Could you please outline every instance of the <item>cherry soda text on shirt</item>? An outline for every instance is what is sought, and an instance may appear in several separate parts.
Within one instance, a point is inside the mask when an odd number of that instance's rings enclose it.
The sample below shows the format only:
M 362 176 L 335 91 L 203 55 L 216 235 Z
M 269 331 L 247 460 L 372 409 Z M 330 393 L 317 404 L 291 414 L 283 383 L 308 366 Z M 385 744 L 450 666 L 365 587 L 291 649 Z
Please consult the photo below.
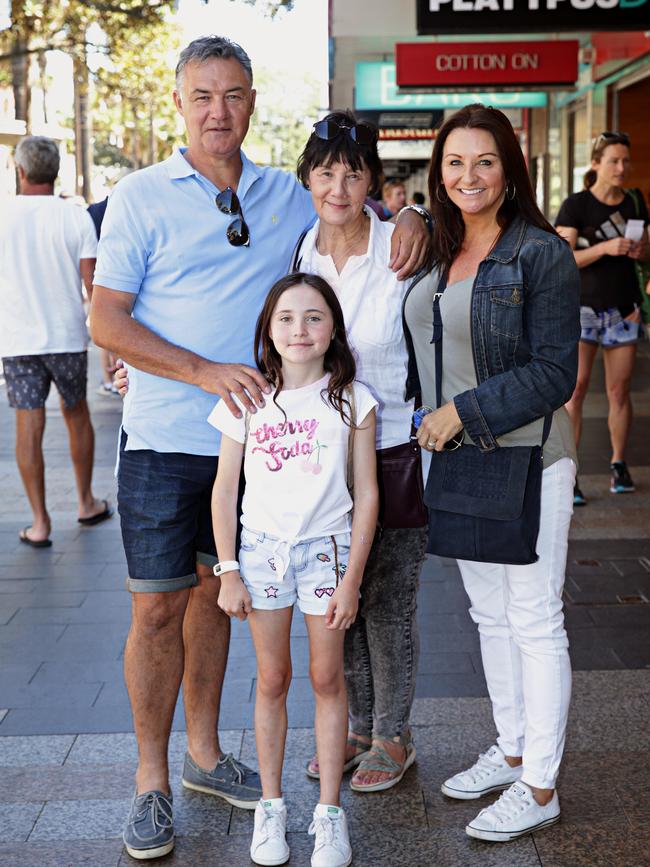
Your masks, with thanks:
M 252 449 L 252 453 L 261 452 L 267 454 L 272 458 L 272 462 L 266 461 L 265 463 L 268 469 L 273 472 L 279 471 L 287 460 L 294 457 L 303 456 L 310 456 L 314 450 L 313 440 L 319 424 L 318 419 L 301 419 L 279 423 L 275 425 L 270 425 L 265 422 L 258 428 L 250 431 L 250 436 L 254 438 L 257 444 Z M 290 444 L 278 442 L 278 440 L 297 434 L 306 434 L 306 440 L 301 441 L 298 437 Z

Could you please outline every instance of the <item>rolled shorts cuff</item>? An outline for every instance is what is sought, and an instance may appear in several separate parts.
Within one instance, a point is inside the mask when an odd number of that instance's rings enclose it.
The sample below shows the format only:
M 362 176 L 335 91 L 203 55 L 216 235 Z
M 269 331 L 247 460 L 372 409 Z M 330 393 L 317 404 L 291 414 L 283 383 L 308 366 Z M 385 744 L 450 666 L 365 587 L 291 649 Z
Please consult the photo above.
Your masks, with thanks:
M 130 592 L 137 593 L 170 592 L 191 588 L 198 585 L 199 581 L 196 573 L 191 573 L 186 575 L 167 579 L 135 579 L 128 576 L 126 580 L 126 587 Z
M 197 563 L 203 565 L 207 566 L 211 568 L 219 562 L 216 556 L 208 553 L 200 552 L 200 551 L 196 553 L 196 559 Z
M 292 608 L 296 602 L 296 598 L 290 598 L 289 596 L 275 600 L 278 604 L 265 604 L 264 600 L 258 597 L 253 597 L 251 593 L 252 599 L 252 609 L 258 611 L 276 611 L 283 610 L 287 608 Z
M 296 604 L 300 611 L 304 614 L 312 616 L 325 616 L 327 612 L 326 606 L 324 610 L 322 604 L 309 604 L 298 597 Z M 325 606 L 329 605 L 329 598 L 325 604 Z

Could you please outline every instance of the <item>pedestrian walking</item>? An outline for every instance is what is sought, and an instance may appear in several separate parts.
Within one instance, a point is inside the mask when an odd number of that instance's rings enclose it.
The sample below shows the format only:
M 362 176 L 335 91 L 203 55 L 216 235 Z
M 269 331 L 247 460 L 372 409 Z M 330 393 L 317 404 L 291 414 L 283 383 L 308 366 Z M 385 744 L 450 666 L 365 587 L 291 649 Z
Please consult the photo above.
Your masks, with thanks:
M 635 486 L 626 463 L 626 450 L 633 416 L 630 389 L 638 342 L 643 336 L 640 307 L 641 303 L 635 260 L 650 259 L 650 244 L 640 241 L 648 221 L 648 213 L 641 191 L 625 191 L 625 183 L 630 171 L 630 139 L 625 133 L 605 132 L 598 136 L 592 149 L 590 170 L 585 174 L 585 189 L 568 197 L 562 204 L 556 220 L 557 231 L 571 244 L 581 277 L 581 328 L 577 384 L 567 406 L 573 425 L 577 448 L 581 438 L 583 405 L 588 390 L 592 369 L 599 346 L 603 349 L 606 391 L 609 405 L 608 423 L 611 445 L 610 470 L 610 492 L 617 494 L 634 492 Z M 634 240 L 627 230 L 628 220 L 642 220 L 643 232 Z M 580 506 L 587 503 L 577 481 L 574 490 L 574 504 Z
M 482 840 L 507 841 L 555 822 L 561 817 L 556 782 L 564 745 L 571 688 L 571 671 L 562 602 L 576 452 L 564 403 L 574 388 L 577 365 L 579 277 L 571 251 L 538 210 L 519 143 L 507 118 L 499 111 L 475 103 L 450 116 L 438 133 L 430 165 L 429 184 L 435 229 L 432 242 L 437 282 L 434 295 L 422 280 L 407 295 L 403 311 L 412 349 L 409 394 L 421 388 L 423 401 L 435 410 L 423 416 L 417 440 L 432 456 L 425 497 L 430 509 L 429 552 L 456 557 L 480 636 L 482 660 L 498 736 L 497 743 L 484 750 L 474 765 L 444 781 L 441 791 L 448 797 L 471 801 L 504 788 L 505 792 L 467 824 L 466 834 Z M 529 479 L 537 495 L 525 497 Z M 533 551 L 525 550 L 531 535 Z
M 94 433 L 86 400 L 88 339 L 82 285 L 91 298 L 97 243 L 92 221 L 84 209 L 74 207 L 53 193 L 61 159 L 56 143 L 47 137 L 27 136 L 19 142 L 15 155 L 21 194 L 5 201 L 0 219 L 0 343 L 9 403 L 16 411 L 16 460 L 32 512 L 32 522 L 19 533 L 21 542 L 35 548 L 51 547 L 51 521 L 46 502 L 45 471 L 42 445 L 46 422 L 45 404 L 52 382 L 56 384 L 67 429 L 77 491 L 79 524 L 87 526 L 99 523 L 113 515 L 108 501 L 97 499 L 92 492 Z
M 257 657 L 255 729 L 263 792 L 256 809 L 250 855 L 255 864 L 285 864 L 290 854 L 285 836 L 287 812 L 282 795 L 282 769 L 287 727 L 286 699 L 291 680 L 290 632 L 294 603 L 304 613 L 309 639 L 311 680 L 316 700 L 315 726 L 320 762 L 320 796 L 309 831 L 316 836 L 311 867 L 346 867 L 352 860 L 345 813 L 339 805 L 347 727 L 347 705 L 343 666 L 343 640 L 356 615 L 361 581 L 374 536 L 378 507 L 375 455 L 375 400 L 365 386 L 354 381 L 355 364 L 346 336 L 342 310 L 331 287 L 321 277 L 295 273 L 278 281 L 269 293 L 257 323 L 255 342 L 257 364 L 274 388 L 273 397 L 254 417 L 243 411 L 237 419 L 221 401 L 209 419 L 223 434 L 213 498 L 214 532 L 220 561 L 214 571 L 221 576 L 220 607 L 230 616 L 249 620 Z M 242 509 L 240 564 L 236 559 L 237 499 L 242 461 L 245 467 L 246 483 Z

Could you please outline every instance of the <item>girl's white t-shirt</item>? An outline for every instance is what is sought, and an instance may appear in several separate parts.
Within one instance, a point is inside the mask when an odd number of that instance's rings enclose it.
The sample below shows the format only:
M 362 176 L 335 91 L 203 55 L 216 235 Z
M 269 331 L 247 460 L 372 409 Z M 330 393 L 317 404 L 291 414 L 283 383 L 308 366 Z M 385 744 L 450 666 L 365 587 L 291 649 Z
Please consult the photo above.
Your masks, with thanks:
M 236 419 L 223 401 L 219 401 L 208 418 L 209 423 L 236 442 L 246 443 L 244 465 L 246 482 L 241 521 L 244 528 L 264 533 L 281 540 L 291 542 L 348 532 L 351 526 L 352 501 L 347 486 L 348 440 L 350 428 L 327 400 L 328 374 L 317 382 L 300 388 L 282 391 L 277 398 L 277 405 L 268 395 L 265 407 L 248 416 L 248 437 L 246 442 L 246 418 Z M 377 402 L 365 385 L 356 381 L 353 385 L 357 426 L 361 426 Z

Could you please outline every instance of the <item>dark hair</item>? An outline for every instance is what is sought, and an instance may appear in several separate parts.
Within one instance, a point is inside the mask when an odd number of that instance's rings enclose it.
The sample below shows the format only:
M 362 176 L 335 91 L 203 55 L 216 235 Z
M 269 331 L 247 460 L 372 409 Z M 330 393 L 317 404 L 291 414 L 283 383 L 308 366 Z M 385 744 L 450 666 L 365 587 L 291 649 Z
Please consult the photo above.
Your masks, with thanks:
M 412 199 L 414 204 L 421 205 L 425 205 L 425 197 L 423 193 L 419 191 L 415 191 L 412 195 Z
M 334 335 L 324 358 L 324 369 L 331 374 L 326 389 L 328 403 L 339 412 L 344 421 L 348 424 L 352 422 L 349 402 L 345 396 L 345 392 L 353 383 L 356 372 L 356 364 L 347 339 L 343 314 L 339 301 L 334 291 L 326 281 L 317 275 L 295 272 L 280 279 L 270 289 L 256 324 L 254 342 L 256 363 L 259 369 L 270 382 L 277 386 L 272 400 L 278 405 L 276 400 L 283 386 L 282 365 L 281 358 L 274 345 L 269 333 L 272 315 L 282 295 L 286 290 L 302 285 L 307 285 L 319 293 L 331 311 L 334 324 Z
M 600 163 L 607 147 L 614 145 L 622 145 L 630 149 L 630 137 L 625 133 L 603 132 L 595 139 L 591 154 L 591 161 Z M 585 189 L 589 189 L 596 183 L 597 177 L 597 171 L 591 167 L 585 174 L 583 178 L 583 184 Z
M 493 136 L 502 163 L 506 181 L 506 189 L 514 187 L 513 197 L 506 194 L 497 214 L 497 221 L 502 231 L 517 217 L 552 234 L 557 234 L 538 208 L 522 151 L 510 122 L 504 113 L 494 108 L 477 103 L 466 106 L 455 113 L 444 122 L 437 135 L 430 163 L 428 183 L 432 214 L 435 226 L 432 238 L 432 260 L 446 268 L 450 266 L 461 247 L 465 236 L 465 226 L 461 211 L 447 196 L 442 183 L 442 162 L 445 143 L 450 133 L 457 128 L 483 129 Z
M 307 189 L 310 170 L 318 166 L 330 166 L 336 162 L 341 162 L 355 171 L 362 171 L 365 167 L 370 171 L 371 179 L 369 195 L 374 196 L 379 192 L 383 179 L 383 169 L 378 153 L 376 139 L 372 144 L 362 145 L 355 143 L 343 129 L 335 138 L 328 140 L 322 139 L 312 132 L 298 160 L 297 167 L 297 176 L 302 185 Z M 322 119 L 349 127 L 361 123 L 375 130 L 374 124 L 364 121 L 358 121 L 351 110 L 331 112 Z

